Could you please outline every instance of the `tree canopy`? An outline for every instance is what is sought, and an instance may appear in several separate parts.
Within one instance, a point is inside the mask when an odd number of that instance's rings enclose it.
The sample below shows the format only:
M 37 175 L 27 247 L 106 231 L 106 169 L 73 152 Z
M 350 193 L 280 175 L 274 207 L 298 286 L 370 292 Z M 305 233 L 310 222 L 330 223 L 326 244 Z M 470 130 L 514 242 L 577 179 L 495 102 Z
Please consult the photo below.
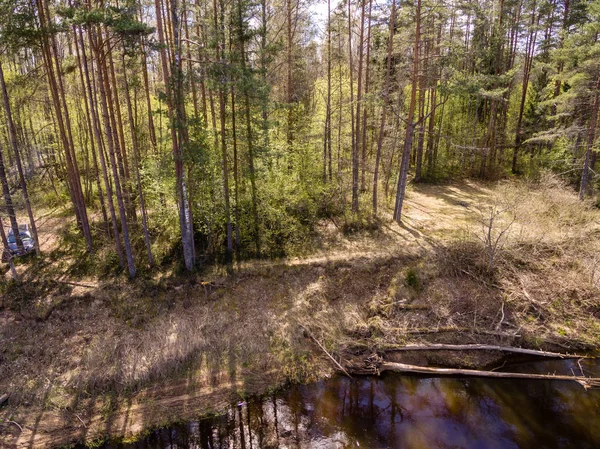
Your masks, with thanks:
M 350 230 L 374 218 L 390 216 L 400 223 L 405 190 L 409 182 L 435 182 L 468 177 L 492 180 L 513 176 L 536 177 L 545 169 L 561 174 L 583 198 L 596 197 L 600 74 L 600 0 L 442 0 L 317 2 L 313 0 L 121 0 L 0 1 L 0 78 L 4 97 L 0 141 L 1 213 L 17 236 L 19 208 L 25 208 L 39 250 L 35 219 L 43 207 L 68 206 L 77 224 L 82 249 L 91 254 L 107 247 L 103 257 L 135 276 L 138 269 L 177 260 L 190 272 L 210 260 L 230 265 L 234 259 L 282 256 L 301 249 L 324 218 L 341 219 Z

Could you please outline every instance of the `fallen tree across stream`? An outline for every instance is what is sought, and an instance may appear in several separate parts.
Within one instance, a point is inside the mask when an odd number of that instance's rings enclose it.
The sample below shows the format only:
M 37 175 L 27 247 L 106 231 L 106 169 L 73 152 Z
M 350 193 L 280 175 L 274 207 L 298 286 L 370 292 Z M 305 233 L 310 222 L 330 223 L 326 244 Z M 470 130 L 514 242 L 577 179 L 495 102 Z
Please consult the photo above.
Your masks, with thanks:
M 581 385 L 586 389 L 596 387 L 600 387 L 600 378 L 594 378 L 582 376 L 539 374 L 518 373 L 491 371 L 450 368 L 440 368 L 419 366 L 393 362 L 384 362 L 373 366 L 373 369 L 378 373 L 385 371 L 390 371 L 402 373 L 411 373 L 426 374 L 438 376 L 462 376 L 492 378 L 522 379 L 555 380 L 575 381 Z
M 537 350 L 513 347 L 482 344 L 466 344 L 462 345 L 444 344 L 426 344 L 422 345 L 388 346 L 384 350 L 395 351 L 419 351 L 442 350 L 464 351 L 467 350 L 486 350 L 506 352 L 516 353 L 536 356 L 553 358 L 568 359 L 576 359 L 595 358 L 591 356 L 572 354 L 567 354 Z

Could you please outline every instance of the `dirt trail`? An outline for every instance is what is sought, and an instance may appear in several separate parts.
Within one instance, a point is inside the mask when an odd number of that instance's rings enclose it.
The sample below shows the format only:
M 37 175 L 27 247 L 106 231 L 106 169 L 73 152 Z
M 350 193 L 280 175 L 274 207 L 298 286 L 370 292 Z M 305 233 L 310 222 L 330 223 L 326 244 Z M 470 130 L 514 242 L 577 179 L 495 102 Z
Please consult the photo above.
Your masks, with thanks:
M 254 261 L 244 262 L 238 266 L 243 269 L 280 265 L 309 265 L 348 260 L 367 259 L 377 257 L 397 255 L 400 250 L 404 254 L 421 255 L 435 247 L 439 242 L 462 236 L 477 216 L 476 207 L 480 207 L 488 202 L 492 193 L 491 189 L 473 182 L 464 182 L 459 184 L 449 185 L 436 185 L 422 184 L 414 185 L 408 190 L 403 211 L 403 221 L 400 225 L 393 220 L 390 211 L 380 211 L 381 229 L 374 235 L 362 234 L 358 236 L 344 237 L 330 221 L 320 230 L 326 237 L 324 248 L 309 256 L 289 258 L 276 261 Z

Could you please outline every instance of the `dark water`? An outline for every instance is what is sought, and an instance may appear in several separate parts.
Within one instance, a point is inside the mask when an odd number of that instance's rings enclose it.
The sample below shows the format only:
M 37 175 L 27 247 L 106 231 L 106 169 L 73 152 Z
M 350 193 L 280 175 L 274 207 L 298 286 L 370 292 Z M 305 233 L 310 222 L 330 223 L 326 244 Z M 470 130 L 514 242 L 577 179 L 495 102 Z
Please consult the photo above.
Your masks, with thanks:
M 585 390 L 575 382 L 493 379 L 433 378 L 387 374 L 380 377 L 368 377 L 353 379 L 338 377 L 310 385 L 294 386 L 276 395 L 236 405 L 223 415 L 214 418 L 197 420 L 152 432 L 147 438 L 135 444 L 106 447 L 163 449 L 190 448 L 232 448 L 253 449 L 264 448 L 387 448 L 417 449 L 428 448 L 496 448 L 500 449 L 521 448 L 600 448 L 600 390 Z M 577 361 L 550 361 L 510 367 L 503 370 L 546 373 L 581 374 Z M 588 362 L 583 365 L 586 375 L 600 375 L 600 364 Z

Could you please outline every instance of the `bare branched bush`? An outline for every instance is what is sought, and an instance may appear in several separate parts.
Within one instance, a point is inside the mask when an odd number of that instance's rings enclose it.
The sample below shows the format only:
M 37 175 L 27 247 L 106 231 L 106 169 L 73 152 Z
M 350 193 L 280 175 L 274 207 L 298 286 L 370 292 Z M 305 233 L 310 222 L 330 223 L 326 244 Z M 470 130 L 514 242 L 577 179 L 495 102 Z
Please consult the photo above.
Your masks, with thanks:
M 507 184 L 500 187 L 490 202 L 477 208 L 477 229 L 471 231 L 474 237 L 483 244 L 485 256 L 487 271 L 490 272 L 494 271 L 496 261 L 499 253 L 507 242 L 510 236 L 510 232 L 517 219 L 518 204 L 522 199 L 523 193 Z
M 521 334 L 530 335 L 532 339 L 545 338 L 557 341 L 567 337 L 572 341 L 582 335 L 586 336 L 584 344 L 596 344 L 600 339 L 600 328 L 597 324 L 600 310 L 600 214 L 588 203 L 579 201 L 576 194 L 552 175 L 546 173 L 537 184 L 509 183 L 498 185 L 489 199 L 477 209 L 473 222 L 466 227 L 463 237 L 449 242 L 436 248 L 435 264 L 440 281 L 430 286 L 428 294 L 436 299 L 432 307 L 438 309 L 442 318 L 455 324 L 467 315 L 492 317 L 491 321 L 510 329 L 519 329 Z M 470 294 L 459 297 L 467 289 Z M 477 298 L 473 304 L 469 302 L 470 298 Z M 441 307 L 443 297 L 446 304 Z

